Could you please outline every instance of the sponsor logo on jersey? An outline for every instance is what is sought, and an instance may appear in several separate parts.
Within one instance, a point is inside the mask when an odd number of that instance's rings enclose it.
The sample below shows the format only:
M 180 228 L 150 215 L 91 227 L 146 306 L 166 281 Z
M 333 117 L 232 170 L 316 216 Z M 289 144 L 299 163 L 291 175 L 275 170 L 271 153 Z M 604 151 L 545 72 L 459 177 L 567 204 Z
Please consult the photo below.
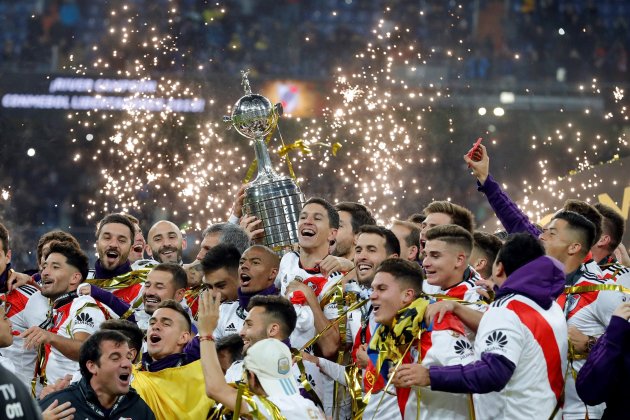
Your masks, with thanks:
M 88 313 L 83 312 L 79 314 L 78 314 L 75 319 L 75 324 L 82 324 L 90 327 L 94 327 L 94 322 L 92 318 Z
M 316 387 L 316 383 L 312 375 L 308 373 L 306 375 L 307 382 L 308 381 L 313 389 L 317 388 Z
M 468 341 L 464 340 L 457 340 L 454 346 L 455 353 L 462 357 L 468 353 L 472 353 L 473 349 L 472 346 Z
M 507 345 L 508 341 L 506 335 L 502 331 L 498 330 L 494 330 L 486 339 L 486 343 L 487 347 L 486 350 L 502 350 Z

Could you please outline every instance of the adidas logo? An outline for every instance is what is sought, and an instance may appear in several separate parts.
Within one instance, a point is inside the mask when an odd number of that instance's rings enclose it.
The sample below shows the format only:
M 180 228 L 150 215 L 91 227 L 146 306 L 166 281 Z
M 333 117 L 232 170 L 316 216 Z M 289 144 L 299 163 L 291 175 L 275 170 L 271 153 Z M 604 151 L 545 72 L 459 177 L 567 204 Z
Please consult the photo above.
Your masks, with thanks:
M 236 331 L 236 327 L 235 327 L 234 323 L 230 323 L 226 328 L 225 330 L 228 331 Z
M 94 327 L 94 322 L 92 318 L 88 313 L 82 312 L 76 316 L 75 321 L 76 324 L 81 324 L 86 325 L 90 327 Z

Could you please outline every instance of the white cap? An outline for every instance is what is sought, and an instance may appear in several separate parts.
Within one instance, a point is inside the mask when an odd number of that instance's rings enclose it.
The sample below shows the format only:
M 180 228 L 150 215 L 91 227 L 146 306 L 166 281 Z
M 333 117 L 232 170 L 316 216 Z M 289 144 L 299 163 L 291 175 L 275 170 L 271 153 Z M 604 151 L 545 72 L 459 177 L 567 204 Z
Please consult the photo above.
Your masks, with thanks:
M 288 346 L 279 340 L 270 338 L 256 342 L 248 349 L 244 361 L 244 369 L 248 370 L 256 375 L 266 393 L 270 396 L 285 395 L 289 396 L 299 393 L 295 379 L 291 372 L 292 360 L 292 356 Z

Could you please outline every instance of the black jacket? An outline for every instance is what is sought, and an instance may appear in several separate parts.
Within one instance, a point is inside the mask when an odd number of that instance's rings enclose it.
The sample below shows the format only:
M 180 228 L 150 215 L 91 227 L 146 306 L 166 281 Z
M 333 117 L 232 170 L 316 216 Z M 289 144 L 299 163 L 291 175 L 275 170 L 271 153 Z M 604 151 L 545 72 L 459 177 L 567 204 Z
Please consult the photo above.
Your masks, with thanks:
M 101 406 L 95 393 L 86 379 L 82 378 L 78 383 L 74 384 L 63 390 L 51 394 L 47 396 L 39 402 L 41 408 L 44 410 L 56 400 L 61 404 L 70 401 L 72 406 L 76 409 L 74 416 L 75 419 L 118 419 L 122 418 L 134 420 L 155 420 L 155 415 L 145 402 L 144 402 L 132 387 L 127 394 L 120 397 L 109 412 Z
M 40 413 L 35 401 L 31 396 L 30 392 L 20 379 L 2 366 L 0 364 L 0 420 L 17 420 L 21 419 L 30 420 L 42 419 Z

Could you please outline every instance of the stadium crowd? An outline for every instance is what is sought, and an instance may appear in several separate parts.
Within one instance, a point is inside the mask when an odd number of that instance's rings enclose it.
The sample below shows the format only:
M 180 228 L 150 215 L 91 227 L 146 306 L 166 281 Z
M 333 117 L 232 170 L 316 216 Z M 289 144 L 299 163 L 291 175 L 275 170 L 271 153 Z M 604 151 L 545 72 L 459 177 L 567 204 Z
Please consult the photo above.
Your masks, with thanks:
M 268 76 L 327 77 L 333 70 L 364 49 L 375 27 L 382 18 L 387 27 L 410 28 L 409 39 L 416 42 L 423 54 L 431 57 L 429 65 L 448 64 L 447 79 L 487 80 L 516 79 L 520 81 L 548 81 L 571 82 L 590 77 L 622 82 L 627 72 L 630 7 L 624 0 L 524 0 L 464 2 L 433 0 L 360 1 L 344 0 L 285 0 L 266 3 L 249 0 L 232 0 L 218 3 L 187 0 L 112 0 L 105 2 L 78 0 L 0 0 L 0 15 L 2 23 L 0 66 L 5 70 L 28 71 L 68 71 L 70 62 L 89 65 L 116 48 L 118 59 L 113 65 L 128 69 L 135 57 L 133 44 L 124 47 L 107 30 L 122 23 L 110 11 L 125 6 L 133 22 L 152 22 L 162 35 L 173 34 L 179 52 L 171 57 L 175 64 L 158 70 L 198 73 L 201 65 L 205 73 L 238 73 L 245 61 L 255 71 Z M 448 50 L 467 57 L 464 63 L 449 59 Z M 500 16 L 499 22 L 488 21 L 487 16 Z M 558 68 L 564 69 L 563 75 L 558 76 Z M 175 7 L 177 14 L 168 13 Z
M 447 201 L 432 201 L 405 220 L 395 220 L 390 228 L 377 225 L 368 208 L 346 200 L 333 205 L 321 197 L 306 200 L 299 215 L 297 247 L 281 256 L 261 243 L 264 233 L 261 220 L 241 212 L 245 186 L 236 195 L 229 220 L 206 228 L 195 261 L 182 261 L 187 242 L 174 222 L 160 219 L 145 233 L 133 215 L 110 213 L 97 223 L 95 241 L 98 258 L 92 268 L 75 237 L 59 229 L 40 236 L 36 251 L 40 269 L 30 275 L 13 270 L 10 232 L 0 223 L 0 286 L 2 293 L 0 332 L 0 396 L 6 408 L 2 418 L 54 418 L 198 419 L 232 417 L 287 419 L 468 419 L 522 418 L 607 419 L 625 418 L 624 381 L 628 373 L 630 260 L 622 243 L 625 221 L 613 208 L 570 198 L 545 227 L 532 223 L 492 178 L 487 150 L 480 144 L 464 157 L 486 199 L 504 226 L 498 233 L 477 231 L 473 215 L 466 207 Z

